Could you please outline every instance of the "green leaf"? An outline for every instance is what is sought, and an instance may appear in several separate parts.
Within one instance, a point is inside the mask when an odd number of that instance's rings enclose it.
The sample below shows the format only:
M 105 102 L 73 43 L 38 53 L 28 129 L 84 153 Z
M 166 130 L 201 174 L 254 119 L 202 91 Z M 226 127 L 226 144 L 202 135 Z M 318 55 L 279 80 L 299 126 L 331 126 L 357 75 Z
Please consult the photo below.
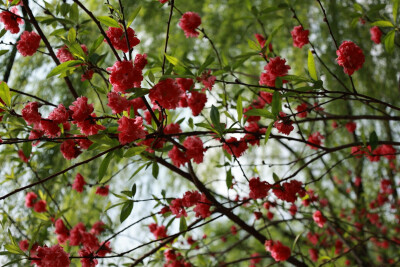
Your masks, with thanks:
M 370 133 L 369 139 L 369 143 L 371 147 L 371 151 L 375 150 L 377 148 L 378 144 L 378 137 L 375 131 L 374 131 Z
M 237 101 L 237 106 L 236 106 L 238 117 L 238 121 L 241 122 L 243 116 L 243 112 L 242 97 L 240 96 L 238 96 Z
M 9 50 L 0 50 L 0 56 L 1 56 L 7 53 Z
M 166 59 L 173 65 L 175 66 L 179 64 L 180 64 L 180 63 L 179 59 L 176 58 L 172 56 L 170 56 L 166 54 L 165 55 Z
M 130 180 L 131 179 L 145 167 L 149 165 L 148 164 L 149 163 L 144 164 L 141 166 L 133 173 L 129 179 Z
M 384 40 L 385 47 L 386 51 L 390 54 L 394 51 L 394 46 L 395 34 L 395 30 L 390 30 L 392 31 L 388 32 Z
M 231 169 L 229 169 L 226 174 L 226 184 L 228 189 L 230 189 L 232 185 L 232 181 L 233 177 L 232 176 Z
M 4 36 L 5 34 L 6 32 L 7 34 L 7 30 L 3 29 L 0 31 L 0 38 Z
M 273 179 L 275 183 L 279 182 L 280 180 L 279 176 L 275 173 L 273 173 Z
M 98 181 L 101 181 L 105 174 L 111 160 L 114 153 L 112 151 L 107 154 L 107 155 L 103 160 L 101 164 L 100 164 L 98 177 Z
M 10 107 L 11 105 L 11 97 L 10 90 L 8 86 L 5 82 L 0 82 L 0 97 L 4 102 L 6 106 Z
M 265 134 L 265 139 L 264 144 L 267 144 L 268 141 L 273 127 L 274 122 L 271 122 L 269 125 Z
M 125 152 L 124 157 L 129 158 L 133 156 L 138 155 L 144 151 L 146 150 L 146 146 L 136 146 L 138 147 L 133 147 L 129 149 Z
M 131 187 L 132 198 L 135 196 L 137 188 L 136 189 L 136 184 L 133 184 L 132 189 Z
M 200 67 L 198 71 L 199 74 L 201 74 L 208 66 L 214 62 L 215 58 L 214 56 L 209 55 L 206 59 L 205 61 Z
M 312 79 L 314 80 L 318 80 L 318 78 L 315 65 L 314 58 L 312 53 L 310 49 L 308 52 L 308 67 L 309 73 Z
M 249 48 L 256 51 L 260 51 L 261 49 L 260 45 L 256 42 L 250 39 L 247 40 Z
M 67 38 L 70 43 L 74 43 L 76 40 L 76 30 L 72 27 L 73 28 L 69 28 L 71 29 L 69 30 Z
M 187 225 L 186 220 L 184 216 L 181 216 L 180 218 L 179 231 L 182 232 L 186 231 L 187 229 Z M 183 236 L 185 236 L 185 233 L 183 233 Z
M 283 80 L 285 80 L 299 82 L 312 82 L 314 81 L 306 77 L 294 75 L 287 75 L 280 78 Z M 276 87 L 278 87 L 277 85 Z
M 371 26 L 386 27 L 394 27 L 394 25 L 389 21 L 377 21 L 372 23 L 371 22 Z
M 32 149 L 32 145 L 31 142 L 24 142 L 23 146 L 22 144 L 22 148 L 24 155 L 27 157 L 25 158 L 30 158 Z
M 393 20 L 396 25 L 397 20 L 397 16 L 399 3 L 399 0 L 393 0 L 393 13 L 392 11 L 393 16 Z
M 24 259 L 22 258 L 18 259 L 17 259 L 9 262 L 1 266 L 3 267 L 8 266 L 19 262 Z
M 272 103 L 272 113 L 274 116 L 274 118 L 276 118 L 281 110 L 282 110 L 281 97 L 279 92 L 277 91 L 276 90 L 273 94 Z
M 125 202 L 121 210 L 120 219 L 121 224 L 124 221 L 128 218 L 132 211 L 134 202 L 131 200 L 127 200 L 129 201 Z
M 103 24 L 107 26 L 112 27 L 120 28 L 120 27 L 119 23 L 112 18 L 111 18 L 107 16 L 98 16 L 97 19 Z
M 73 60 L 71 61 L 64 62 L 54 68 L 47 76 L 47 78 L 48 78 L 64 73 L 69 70 L 74 70 L 78 64 L 80 64 L 84 62 L 80 60 Z
M 90 49 L 89 52 L 90 55 L 94 53 L 100 46 L 104 41 L 103 42 L 104 38 L 103 36 L 99 36 L 93 44 Z
M 292 251 L 296 250 L 295 249 L 295 246 L 297 242 L 301 236 L 304 232 L 303 232 L 299 234 L 298 234 L 295 239 L 292 245 Z
M 244 113 L 248 116 L 259 116 L 268 118 L 273 119 L 277 118 L 274 115 L 274 114 L 265 109 L 252 109 Z
M 158 177 L 159 171 L 159 167 L 157 162 L 153 162 L 152 170 L 152 174 L 155 179 L 159 178 Z
M 218 108 L 216 108 L 213 104 L 211 107 L 210 118 L 211 116 L 211 121 L 216 128 L 220 126 L 220 114 Z
M 127 24 L 126 28 L 127 27 L 128 29 L 133 22 L 136 17 L 140 11 L 141 10 L 141 6 L 140 6 L 136 8 L 129 17 Z
M 360 4 L 356 3 L 354 3 L 353 6 L 356 11 L 363 12 L 362 6 Z
M 15 254 L 24 255 L 24 253 L 17 245 L 11 244 L 7 244 L 3 246 L 5 247 L 4 248 L 11 253 Z

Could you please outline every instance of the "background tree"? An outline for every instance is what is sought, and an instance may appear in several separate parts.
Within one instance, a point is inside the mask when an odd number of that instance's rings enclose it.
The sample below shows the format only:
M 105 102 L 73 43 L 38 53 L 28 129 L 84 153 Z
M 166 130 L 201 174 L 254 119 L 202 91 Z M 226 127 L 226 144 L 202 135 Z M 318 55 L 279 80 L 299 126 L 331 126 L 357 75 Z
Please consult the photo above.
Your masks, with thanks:
M 241 0 L 217 1 L 105 1 L 12 1 L 0 1 L 2 78 L 0 96 L 2 100 L 1 143 L 1 246 L 0 259 L 2 264 L 21 266 L 34 263 L 38 266 L 249 266 L 281 265 L 308 266 L 381 266 L 398 264 L 398 166 L 397 159 L 399 109 L 398 42 L 398 1 L 245 1 Z

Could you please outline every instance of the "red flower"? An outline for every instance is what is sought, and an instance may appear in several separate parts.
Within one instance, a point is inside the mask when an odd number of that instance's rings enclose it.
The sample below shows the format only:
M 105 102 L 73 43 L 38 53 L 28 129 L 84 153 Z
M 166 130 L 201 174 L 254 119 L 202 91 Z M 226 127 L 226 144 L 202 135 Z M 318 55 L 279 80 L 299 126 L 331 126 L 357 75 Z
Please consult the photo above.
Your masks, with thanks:
M 73 60 L 75 60 L 75 58 L 71 53 L 66 45 L 64 45 L 64 46 L 57 50 L 57 52 L 56 56 L 59 60 L 61 62 L 65 62 Z M 82 44 L 83 45 L 80 45 L 83 51 L 87 54 L 87 49 L 86 45 Z
M 357 126 L 355 122 L 347 122 L 345 126 L 347 130 L 349 133 L 353 133 L 355 131 Z
M 104 126 L 97 124 L 95 119 L 96 115 L 97 114 L 93 113 L 89 117 L 82 121 L 80 121 L 76 123 L 77 125 L 80 129 L 82 134 L 87 135 L 94 135 L 98 133 L 98 131 L 104 130 L 106 129 Z
M 308 108 L 306 103 L 302 103 L 302 104 L 297 106 L 296 109 L 298 113 L 298 114 L 295 115 L 300 118 L 304 118 L 307 117 L 308 112 L 307 111 Z
M 57 239 L 60 244 L 62 244 L 66 242 L 69 238 L 69 231 L 66 227 L 62 219 L 57 219 L 55 223 L 55 232 L 57 235 Z
M 304 30 L 302 26 L 300 24 L 299 26 L 295 26 L 291 32 L 291 33 L 293 40 L 293 45 L 296 47 L 302 48 L 305 45 L 309 43 L 309 39 L 308 38 L 309 34 L 309 30 Z
M 90 231 L 91 234 L 96 235 L 100 235 L 104 230 L 105 232 L 105 227 L 104 229 L 105 224 L 101 221 L 97 221 L 92 227 Z
M 42 213 L 46 211 L 47 210 L 46 206 L 47 204 L 45 200 L 40 200 L 34 204 L 34 210 L 35 212 Z
M 144 55 L 138 54 L 136 54 L 134 61 L 134 63 L 135 67 L 141 70 L 145 69 L 144 68 L 148 63 L 147 58 L 147 54 L 142 54 Z
M 293 123 L 290 119 L 286 118 L 288 116 L 283 112 L 279 112 L 280 122 L 278 121 L 275 122 L 274 125 L 278 130 L 278 132 L 287 135 L 291 134 L 290 133 L 294 128 Z
M 76 99 L 69 107 L 69 109 L 73 111 L 72 118 L 76 121 L 81 122 L 79 121 L 83 121 L 90 116 L 94 109 L 93 106 L 93 104 L 88 104 L 87 101 L 88 101 L 87 97 L 83 96 Z
M 211 214 L 210 207 L 211 209 L 211 203 L 207 198 L 203 192 L 200 199 L 200 200 L 196 205 L 196 207 L 192 210 L 195 212 L 195 216 L 197 217 L 201 217 L 204 219 L 210 216 Z
M 317 262 L 319 257 L 318 254 L 318 250 L 313 248 L 310 248 L 309 251 L 310 257 L 313 262 Z
M 230 229 L 230 230 L 232 234 L 232 235 L 236 235 L 237 233 L 237 229 L 233 224 Z
M 92 258 L 94 257 L 93 252 L 84 248 L 78 251 L 79 256 L 81 256 L 80 262 L 82 263 L 82 267 L 94 267 L 98 264 L 98 260 L 96 258 Z
M 206 71 L 203 72 L 200 78 L 199 76 L 197 79 L 200 83 L 201 81 L 205 87 L 205 88 L 201 90 L 203 91 L 206 89 L 207 89 L 211 91 L 213 86 L 215 83 L 216 77 L 212 75 L 211 74 L 211 70 L 208 70 L 208 72 Z
M 18 155 L 21 160 L 26 163 L 28 163 L 28 162 L 30 158 L 31 157 L 27 158 L 22 150 L 18 150 Z
M 313 215 L 313 219 L 317 224 L 320 228 L 322 228 L 326 222 L 328 220 L 322 215 L 321 211 L 315 211 Z
M 108 102 L 107 106 L 109 106 L 112 110 L 113 114 L 121 113 L 122 112 L 128 108 L 130 107 L 130 102 L 124 97 L 120 96 L 120 94 L 116 92 L 111 92 L 107 94 L 108 98 Z
M 302 187 L 302 182 L 295 180 L 291 180 L 293 181 L 283 183 L 282 186 L 278 185 L 277 186 L 273 188 L 273 193 L 280 199 L 289 202 L 293 203 L 296 201 L 297 197 L 296 193 L 299 193 L 299 195 L 304 195 L 304 190 Z
M 124 92 L 128 89 L 133 88 L 135 83 L 139 83 L 143 80 L 142 71 L 137 67 L 133 65 L 132 61 L 118 61 L 111 67 L 107 68 L 107 71 L 111 72 L 109 79 L 110 82 L 113 86 L 113 90 L 116 92 Z
M 260 143 L 259 134 L 261 133 L 259 127 L 257 123 L 253 122 L 252 122 L 245 126 L 245 129 L 248 133 L 244 137 L 245 140 L 252 145 L 259 145 Z
M 78 173 L 75 178 L 74 182 L 72 186 L 72 190 L 73 189 L 80 193 L 83 192 L 83 188 L 86 183 L 83 176 L 79 173 Z
M 245 140 L 242 139 L 238 141 L 235 137 L 232 137 L 225 141 L 224 145 L 223 143 L 223 148 L 228 154 L 233 155 L 237 158 L 239 157 L 247 150 L 248 146 Z
M 76 139 L 75 141 L 79 146 L 82 149 L 87 149 L 94 143 L 88 139 L 86 139 L 88 138 L 82 135 L 73 135 L 76 137 L 83 137 L 85 138 Z
M 36 124 L 40 123 L 41 119 L 41 115 L 38 111 L 39 105 L 37 102 L 29 102 L 22 110 L 22 116 L 28 125 L 32 125 L 32 124 L 36 125 Z
M 167 125 L 164 129 L 164 134 L 172 135 L 173 134 L 182 133 L 182 131 L 179 124 L 177 123 L 171 123 Z
M 27 194 L 25 198 L 25 206 L 29 208 L 33 208 L 35 202 L 38 197 L 34 192 L 31 192 L 27 193 Z
M 56 137 L 60 136 L 61 132 L 60 128 L 59 128 L 58 124 L 52 121 L 46 120 L 41 120 L 40 123 L 40 127 L 42 131 L 43 131 L 45 135 L 52 138 L 52 137 Z
M 41 247 L 39 246 L 36 251 L 37 251 L 37 256 L 36 254 L 35 258 L 39 258 L 39 260 L 32 260 L 32 263 L 34 263 L 39 267 L 55 267 L 53 266 L 62 267 L 66 267 L 70 266 L 70 263 L 69 254 L 64 251 L 62 247 L 58 245 L 55 245 L 51 247 Z
M 134 119 L 131 119 L 124 116 L 119 120 L 118 121 L 118 125 L 119 123 L 118 131 L 120 132 L 118 135 L 119 140 L 122 145 L 129 143 L 137 139 L 141 139 L 145 137 L 146 135 L 143 125 L 143 121 L 142 117 L 138 117 Z
M 292 204 L 289 210 L 289 211 L 292 216 L 296 216 L 295 215 L 297 212 L 297 206 L 294 204 Z
M 19 24 L 24 24 L 24 20 L 19 17 L 15 15 L 19 15 L 18 13 L 18 9 L 17 7 L 13 7 L 12 6 L 11 11 L 4 11 L 0 13 L 0 23 L 1 21 L 4 25 L 4 28 L 14 34 L 18 33 L 20 31 L 18 23 Z
M 287 60 L 283 59 L 282 59 L 278 56 L 279 57 L 271 58 L 269 62 L 264 68 L 265 72 L 261 73 L 259 84 L 261 85 L 265 85 L 273 87 L 275 87 L 275 81 L 277 77 L 282 77 L 287 75 L 290 68 L 290 66 L 285 64 Z M 288 81 L 283 80 L 283 84 L 284 83 Z
M 338 64 L 344 68 L 344 72 L 349 75 L 351 75 L 356 71 L 361 68 L 365 60 L 365 58 L 363 52 L 360 47 L 359 47 L 354 43 L 350 41 L 344 41 L 340 46 L 336 53 L 338 56 L 337 60 Z
M 19 243 L 19 248 L 23 251 L 27 251 L 29 247 L 29 241 L 27 240 L 21 240 Z
M 81 152 L 73 140 L 65 140 L 61 145 L 60 149 L 65 159 L 70 160 L 74 158 L 78 157 Z
M 175 216 L 176 214 L 176 218 L 178 218 L 183 217 L 181 216 L 187 217 L 187 214 L 182 202 L 182 199 L 178 198 L 172 200 L 170 206 L 169 206 L 171 211 Z
M 167 235 L 166 231 L 165 226 L 161 225 L 161 226 L 156 225 L 158 224 L 153 223 L 149 225 L 150 232 L 151 231 L 157 240 L 158 239 L 159 239 L 167 237 Z
M 179 24 L 179 25 L 183 30 L 186 36 L 186 38 L 193 37 L 197 37 L 199 34 L 200 33 L 196 31 L 196 28 L 200 26 L 201 22 L 201 18 L 197 13 L 193 12 L 186 12 L 181 18 Z
M 69 117 L 69 113 L 66 109 L 63 104 L 59 104 L 58 107 L 57 107 L 49 114 L 48 119 L 53 121 L 58 124 L 67 122 L 67 121 Z
M 255 37 L 262 48 L 265 46 L 266 40 L 261 34 L 254 34 Z
M 183 145 L 186 149 L 186 155 L 188 159 L 193 159 L 194 162 L 198 164 L 203 162 L 203 157 L 206 150 L 204 149 L 202 140 L 199 137 L 195 136 L 191 136 L 186 139 L 183 143 Z
M 317 150 L 319 148 L 313 145 L 321 146 L 322 140 L 323 138 L 324 140 L 324 136 L 321 135 L 320 132 L 316 132 L 312 134 L 311 134 L 308 139 L 307 141 L 310 143 L 314 144 L 315 145 L 307 144 L 311 149 L 313 149 Z
M 109 185 L 105 185 L 107 186 L 102 186 L 97 188 L 95 194 L 102 196 L 108 196 L 109 192 Z
M 205 93 L 201 93 L 196 91 L 192 91 L 190 96 L 187 100 L 187 104 L 190 108 L 192 111 L 193 116 L 198 116 L 204 108 L 207 101 L 207 97 Z
M 272 257 L 278 262 L 281 261 L 285 261 L 290 257 L 291 253 L 291 251 L 289 247 L 285 246 L 279 241 L 266 240 L 265 243 L 266 250 L 270 252 Z
M 180 150 L 177 146 L 174 146 L 168 153 L 168 157 L 171 158 L 173 164 L 178 167 L 185 164 L 185 163 L 189 162 L 189 158 L 187 158 L 186 154 Z
M 40 42 L 41 38 L 37 33 L 33 32 L 24 31 L 21 35 L 19 42 L 18 40 L 17 48 L 21 55 L 25 57 L 28 56 L 32 56 L 36 52 L 39 47 Z
M 125 53 L 127 53 L 130 48 L 132 48 L 140 43 L 140 41 L 135 35 L 135 31 L 131 28 L 127 28 L 127 32 L 125 33 L 123 29 L 114 27 L 109 27 L 109 28 L 106 32 L 107 35 L 115 49 L 120 50 L 121 50 Z M 128 48 L 127 40 L 126 39 L 126 35 L 128 36 L 129 44 L 129 49 Z
M 152 103 L 156 105 L 157 103 L 164 108 L 169 109 L 174 109 L 179 106 L 179 102 L 183 95 L 183 92 L 178 85 L 175 80 L 170 78 L 161 81 L 157 84 L 150 90 L 149 97 L 151 99 Z
M 379 44 L 381 43 L 381 39 L 382 33 L 378 26 L 375 26 L 370 29 L 371 39 L 374 43 Z
M 190 207 L 196 205 L 201 199 L 201 194 L 197 191 L 186 191 L 182 199 L 182 205 L 185 207 Z
M 82 242 L 83 238 L 83 234 L 86 232 L 86 228 L 82 222 L 80 222 L 77 224 L 71 229 L 70 234 L 70 241 L 69 245 L 72 246 L 79 246 Z
M 81 75 L 81 80 L 82 82 L 86 80 L 91 80 L 94 74 L 94 70 L 88 69 Z
M 189 78 L 176 78 L 176 81 L 182 91 L 186 92 L 186 91 L 190 92 L 192 88 L 193 90 L 193 86 L 194 82 L 193 79 Z
M 253 199 L 261 199 L 266 197 L 270 188 L 270 184 L 268 182 L 264 181 L 260 181 L 260 178 L 258 177 L 256 178 L 251 178 L 249 182 L 250 193 L 249 197 Z

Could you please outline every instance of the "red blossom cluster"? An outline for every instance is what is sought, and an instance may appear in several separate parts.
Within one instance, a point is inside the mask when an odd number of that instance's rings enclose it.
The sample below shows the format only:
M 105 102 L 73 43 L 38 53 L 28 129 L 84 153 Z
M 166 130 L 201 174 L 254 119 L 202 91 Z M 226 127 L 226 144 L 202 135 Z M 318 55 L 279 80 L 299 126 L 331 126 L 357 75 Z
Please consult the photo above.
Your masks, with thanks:
M 285 246 L 279 241 L 276 241 L 269 240 L 265 241 L 265 246 L 266 250 L 270 252 L 275 261 L 279 262 L 280 261 L 285 261 L 290 257 L 291 253 L 291 251 L 289 247 Z
M 299 26 L 295 26 L 291 32 L 291 33 L 293 40 L 293 45 L 296 47 L 301 48 L 305 45 L 309 43 L 309 39 L 308 38 L 309 34 L 309 30 L 304 30 L 302 26 L 300 24 Z
M 192 37 L 197 37 L 199 34 L 199 32 L 195 30 L 200 26 L 201 22 L 201 18 L 197 13 L 193 12 L 187 12 L 182 15 L 182 16 L 180 20 L 179 25 L 181 27 L 185 34 L 187 38 Z
M 45 200 L 38 200 L 38 196 L 33 192 L 28 192 L 25 198 L 25 206 L 29 208 L 33 208 L 35 212 L 42 213 L 47 211 L 47 204 Z
M 283 59 L 282 59 L 278 56 L 274 58 L 271 58 L 269 62 L 263 69 L 267 72 L 262 72 L 260 77 L 259 84 L 262 85 L 266 85 L 271 87 L 275 87 L 275 82 L 277 77 L 282 77 L 287 75 L 288 74 L 288 70 L 291 69 L 290 66 L 285 64 L 287 60 Z M 281 82 L 285 83 L 288 81 L 284 80 Z
M 211 206 L 211 202 L 207 198 L 204 193 L 202 195 L 197 191 L 187 191 L 182 198 L 177 198 L 171 201 L 171 203 L 169 207 L 172 213 L 178 218 L 182 216 L 187 217 L 187 214 L 185 209 L 190 207 L 195 206 L 193 210 L 196 217 L 200 217 L 204 219 L 212 215 L 210 210 Z
M 363 52 L 360 47 L 359 47 L 354 43 L 350 41 L 344 41 L 340 46 L 336 53 L 338 57 L 337 60 L 338 64 L 344 68 L 344 72 L 349 75 L 351 75 L 356 71 L 361 68 L 365 60 L 365 57 Z

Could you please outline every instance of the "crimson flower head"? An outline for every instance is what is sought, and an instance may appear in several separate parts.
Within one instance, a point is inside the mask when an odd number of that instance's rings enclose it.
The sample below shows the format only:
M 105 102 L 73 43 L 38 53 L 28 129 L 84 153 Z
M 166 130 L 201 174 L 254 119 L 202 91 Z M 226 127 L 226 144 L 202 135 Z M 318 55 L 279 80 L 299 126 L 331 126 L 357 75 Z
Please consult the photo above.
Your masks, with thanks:
M 197 217 L 201 217 L 204 219 L 212 215 L 210 210 L 211 206 L 211 203 L 207 198 L 203 192 L 200 199 L 200 200 L 196 205 L 196 207 L 192 210 L 195 212 L 195 216 Z
M 40 123 L 41 119 L 41 115 L 38 111 L 39 105 L 37 102 L 29 102 L 22 110 L 22 116 L 28 125 L 32 125 L 32 124 L 36 125 L 36 124 Z
M 236 137 L 232 137 L 228 139 L 227 139 L 223 145 L 223 148 L 228 154 L 233 155 L 237 158 L 241 156 L 248 148 L 248 146 L 246 140 L 244 139 L 237 140 L 237 138 Z
M 83 188 L 86 183 L 83 176 L 79 173 L 78 173 L 75 178 L 74 182 L 72 186 L 73 189 L 80 193 L 83 192 Z
M 178 107 L 180 99 L 182 98 L 184 93 L 174 79 L 170 78 L 166 78 L 168 79 L 163 80 L 158 83 L 150 90 L 149 97 L 153 104 L 158 104 L 167 109 L 174 109 Z
M 69 113 L 66 109 L 63 104 L 60 104 L 49 114 L 48 119 L 49 119 L 58 124 L 67 122 L 67 121 L 69 117 Z
M 253 199 L 261 199 L 266 197 L 270 188 L 270 184 L 268 182 L 264 181 L 260 181 L 260 178 L 258 177 L 256 178 L 251 178 L 249 182 L 250 193 L 249 197 Z
M 309 43 L 309 37 L 308 39 L 309 34 L 309 30 L 304 30 L 302 26 L 300 24 L 299 26 L 295 26 L 291 32 L 291 33 L 293 40 L 293 45 L 296 47 L 302 48 L 305 45 Z
M 259 84 L 261 85 L 265 85 L 273 87 L 275 87 L 275 82 L 277 77 L 282 77 L 287 75 L 288 74 L 288 70 L 291 69 L 290 66 L 285 64 L 287 60 L 283 59 L 282 59 L 278 56 L 279 57 L 271 58 L 269 62 L 263 69 L 267 72 L 262 72 L 260 77 Z M 288 81 L 283 80 L 283 84 L 284 83 Z
M 19 26 L 19 24 L 24 24 L 24 20 L 19 17 L 18 16 L 18 9 L 17 7 L 13 7 L 12 6 L 11 11 L 4 11 L 0 13 L 0 23 L 1 21 L 4 25 L 4 28 L 14 34 L 18 33 L 20 31 Z
M 186 38 L 193 37 L 197 37 L 200 33 L 195 29 L 200 26 L 201 22 L 201 18 L 197 13 L 193 12 L 186 12 L 181 18 L 179 24 L 179 25 L 183 30 L 186 36 Z
M 57 235 L 57 240 L 62 244 L 66 242 L 68 240 L 69 236 L 69 231 L 67 227 L 65 225 L 62 219 L 57 219 L 55 222 L 55 232 Z
M 33 32 L 24 31 L 21 35 L 20 39 L 17 44 L 17 48 L 21 55 L 25 57 L 28 56 L 32 56 L 36 52 L 39 47 L 40 42 L 41 38 L 37 33 Z
M 296 109 L 298 113 L 298 114 L 295 115 L 300 118 L 304 118 L 307 117 L 308 113 L 308 108 L 306 103 L 303 103 L 299 105 L 296 108 Z
M 171 158 L 173 164 L 178 167 L 185 164 L 190 160 L 183 151 L 180 150 L 177 146 L 173 146 L 173 147 L 168 153 L 168 157 Z
M 379 28 L 378 26 L 375 26 L 370 29 L 371 39 L 374 43 L 378 44 L 382 43 L 381 42 L 382 31 Z
M 69 106 L 69 109 L 73 111 L 72 118 L 76 121 L 81 122 L 79 121 L 83 121 L 90 116 L 94 109 L 93 106 L 93 104 L 89 104 L 87 103 L 88 101 L 87 97 L 83 96 L 78 98 Z
M 30 158 L 27 158 L 24 153 L 23 150 L 19 150 L 18 153 L 19 158 L 23 161 L 23 162 L 28 163 L 28 162 Z
M 266 42 L 266 40 L 263 35 L 259 34 L 254 34 L 254 35 L 261 47 L 264 47 Z
M 119 120 L 118 121 L 119 126 L 118 129 L 119 133 L 118 136 L 120 143 L 124 145 L 125 144 L 129 143 L 137 139 L 141 139 L 145 137 L 146 135 L 143 125 L 143 121 L 142 117 L 138 117 L 134 119 L 128 118 L 124 116 Z
M 143 80 L 142 71 L 141 69 L 133 65 L 133 62 L 125 60 L 125 61 L 116 61 L 112 67 L 107 68 L 107 71 L 111 72 L 109 79 L 110 82 L 113 86 L 113 90 L 116 92 L 120 92 L 124 93 L 126 90 L 134 87 L 135 83 L 139 83 Z
M 346 128 L 349 133 L 353 133 L 356 129 L 357 126 L 355 122 L 349 121 L 351 122 L 346 123 L 345 128 L 346 126 Z
M 57 244 L 51 247 L 41 247 L 39 246 L 36 251 L 38 255 L 35 255 L 35 258 L 40 258 L 37 260 L 32 260 L 32 263 L 36 264 L 37 267 L 55 267 L 53 266 L 62 267 L 66 267 L 70 266 L 70 263 L 69 254 L 65 252 L 61 246 Z
M 130 105 L 129 101 L 124 97 L 122 97 L 119 93 L 115 92 L 111 92 L 107 94 L 108 98 L 108 102 L 107 106 L 109 106 L 112 110 L 113 114 L 121 113 L 122 112 L 127 109 Z
M 320 132 L 316 132 L 312 134 L 311 134 L 308 139 L 307 141 L 315 145 L 307 144 L 309 145 L 311 149 L 313 149 L 317 150 L 319 148 L 315 146 L 314 145 L 320 146 L 322 142 L 322 139 L 324 139 L 324 136 L 321 135 Z
M 109 28 L 106 33 L 111 42 L 115 49 L 120 50 L 121 50 L 125 53 L 126 53 L 132 48 L 140 43 L 140 40 L 136 37 L 135 32 L 132 28 L 127 28 L 126 34 L 122 28 L 113 27 L 109 27 Z M 126 35 L 128 36 L 129 44 L 129 50 L 128 47 L 128 43 L 126 39 Z
M 365 61 L 365 57 L 360 47 L 359 47 L 354 43 L 350 41 L 344 41 L 340 46 L 336 53 L 338 57 L 337 60 L 338 64 L 344 68 L 344 72 L 349 75 L 351 75 L 356 71 L 361 68 L 363 64 Z
M 278 132 L 287 135 L 291 134 L 290 133 L 294 128 L 293 123 L 294 122 L 287 118 L 286 118 L 287 116 L 288 115 L 283 112 L 281 112 L 279 113 L 280 121 L 275 121 L 274 125 L 278 130 Z
M 79 148 L 77 147 L 75 142 L 74 141 L 69 139 L 70 140 L 65 140 L 61 145 L 60 149 L 65 159 L 70 160 L 79 156 L 81 152 Z
M 266 240 L 265 243 L 266 250 L 270 252 L 275 261 L 279 262 L 280 261 L 285 261 L 290 257 L 291 253 L 291 251 L 289 247 L 285 246 L 279 241 Z
M 207 97 L 205 93 L 197 92 L 198 91 L 195 91 L 191 92 L 190 96 L 187 100 L 187 104 L 191 110 L 193 116 L 198 116 L 204 108 L 207 101 Z
M 28 192 L 25 198 L 25 206 L 29 208 L 33 208 L 35 202 L 38 197 L 34 192 Z
M 46 206 L 47 204 L 45 200 L 40 200 L 34 204 L 34 210 L 35 212 L 42 213 L 46 211 L 47 210 Z
M 103 196 L 108 196 L 109 192 L 109 185 L 105 185 L 107 186 L 102 186 L 97 188 L 95 193 L 98 195 Z
M 320 228 L 322 228 L 326 222 L 328 220 L 322 215 L 321 211 L 315 211 L 313 215 L 313 219 L 317 224 Z
M 57 50 L 57 52 L 56 57 L 58 58 L 60 62 L 66 62 L 68 61 L 75 60 L 75 58 L 69 50 L 67 46 L 65 44 L 64 46 Z M 88 49 L 87 49 L 86 45 L 82 44 L 80 45 L 83 51 L 87 54 Z
M 198 164 L 203 162 L 203 157 L 206 150 L 204 149 L 202 140 L 199 137 L 195 136 L 189 136 L 183 143 L 183 145 L 186 149 L 186 155 L 189 159 L 193 159 L 194 162 Z

